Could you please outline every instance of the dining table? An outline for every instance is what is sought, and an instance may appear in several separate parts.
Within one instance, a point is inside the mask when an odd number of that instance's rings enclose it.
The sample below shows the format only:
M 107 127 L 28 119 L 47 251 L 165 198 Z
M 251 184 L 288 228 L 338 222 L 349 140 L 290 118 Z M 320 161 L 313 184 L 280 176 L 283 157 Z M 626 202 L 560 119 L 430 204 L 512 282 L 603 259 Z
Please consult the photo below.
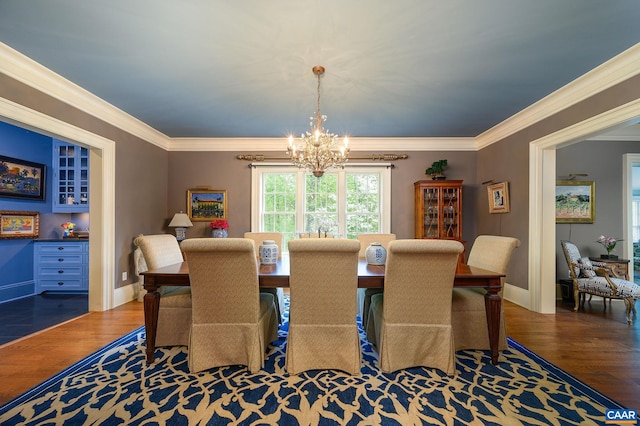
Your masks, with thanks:
M 501 306 L 502 300 L 500 294 L 502 287 L 501 280 L 505 275 L 458 262 L 455 275 L 454 288 L 481 288 L 486 290 L 485 303 L 492 364 L 497 365 L 499 356 L 498 346 L 499 340 Z M 190 286 L 189 270 L 187 261 L 141 272 L 144 278 L 144 288 L 147 292 L 144 297 L 144 316 L 146 336 L 146 360 L 148 364 L 154 362 L 155 343 L 159 308 L 161 295 L 159 291 L 162 286 Z M 283 255 L 275 264 L 261 264 L 257 261 L 259 288 L 289 288 L 289 261 L 288 256 Z M 358 288 L 384 288 L 385 265 L 369 265 L 365 259 L 359 259 L 358 266 Z

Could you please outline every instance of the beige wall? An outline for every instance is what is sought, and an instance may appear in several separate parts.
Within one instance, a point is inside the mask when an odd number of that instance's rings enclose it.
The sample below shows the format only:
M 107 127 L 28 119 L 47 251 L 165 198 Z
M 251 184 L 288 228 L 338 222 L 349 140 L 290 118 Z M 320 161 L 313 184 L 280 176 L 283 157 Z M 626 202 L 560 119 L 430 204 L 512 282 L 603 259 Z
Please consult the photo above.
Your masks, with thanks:
M 66 104 L 50 97 L 5 76 L 0 74 L 0 96 L 115 141 L 116 145 L 116 240 L 115 255 L 117 272 L 128 270 L 132 277 L 131 243 L 136 234 L 164 232 L 173 213 L 186 208 L 186 189 L 195 185 L 209 185 L 216 189 L 228 189 L 231 236 L 237 236 L 249 228 L 249 170 L 245 162 L 233 159 L 237 153 L 166 152 Z M 490 233 L 513 236 L 521 240 L 522 244 L 515 254 L 507 281 L 517 286 L 528 289 L 527 277 L 528 255 L 529 143 L 543 136 L 640 97 L 640 75 L 621 83 L 579 103 L 476 153 L 452 152 L 408 152 L 411 158 L 397 162 L 393 174 L 393 190 L 392 230 L 401 238 L 412 237 L 413 217 L 412 182 L 426 178 L 424 171 L 433 161 L 443 158 L 449 159 L 448 178 L 465 180 L 464 195 L 464 235 L 470 245 L 476 234 Z M 510 182 L 511 202 L 511 213 L 498 215 L 488 213 L 486 189 L 478 183 L 491 179 Z M 202 223 L 189 230 L 189 236 L 203 235 L 206 224 Z
M 170 152 L 169 157 L 169 169 L 168 204 L 170 212 L 187 211 L 186 190 L 199 186 L 208 186 L 214 189 L 227 190 L 228 204 L 229 236 L 240 237 L 245 232 L 250 230 L 251 220 L 251 193 L 251 172 L 248 161 L 236 160 L 236 155 L 251 153 L 229 152 Z M 425 170 L 434 161 L 444 158 L 448 159 L 447 178 L 452 179 L 463 179 L 463 235 L 470 241 L 475 234 L 475 211 L 478 188 L 476 177 L 477 152 L 449 152 L 407 152 L 409 159 L 394 162 L 395 167 L 392 171 L 392 198 L 391 231 L 397 234 L 398 238 L 414 238 L 414 203 L 413 182 L 431 178 L 425 175 Z M 208 222 L 196 222 L 187 232 L 188 237 L 200 237 L 209 235 Z M 252 154 L 262 153 L 258 150 Z M 283 148 L 286 142 L 283 138 Z
M 114 141 L 116 146 L 115 207 L 116 212 L 115 241 L 116 287 L 129 284 L 135 281 L 132 256 L 132 240 L 139 233 L 149 234 L 163 232 L 167 213 L 167 197 L 168 153 L 161 149 L 112 126 L 58 100 L 54 99 L 0 73 L 0 96 Z M 121 272 L 128 272 L 128 280 L 124 282 L 120 280 Z M 40 129 L 30 129 L 36 131 Z
M 529 144 L 542 137 L 601 113 L 640 98 L 640 76 L 637 76 L 584 100 L 573 106 L 557 113 L 480 151 L 478 155 L 478 181 L 482 182 L 491 179 L 498 181 L 509 181 L 512 200 L 511 213 L 498 215 L 488 213 L 487 201 L 480 198 L 478 208 L 478 234 L 495 233 L 520 239 L 522 245 L 514 253 L 507 278 L 507 282 L 528 290 L 529 198 Z

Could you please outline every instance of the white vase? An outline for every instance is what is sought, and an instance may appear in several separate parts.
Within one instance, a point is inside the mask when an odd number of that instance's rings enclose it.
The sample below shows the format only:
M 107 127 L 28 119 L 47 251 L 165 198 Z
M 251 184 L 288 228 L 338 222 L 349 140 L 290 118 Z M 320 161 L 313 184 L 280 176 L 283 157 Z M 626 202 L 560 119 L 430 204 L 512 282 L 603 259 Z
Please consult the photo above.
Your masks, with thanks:
M 212 231 L 212 237 L 215 238 L 227 238 L 228 234 L 227 230 L 222 228 L 214 228 Z
M 278 257 L 278 247 L 275 242 L 276 241 L 270 240 L 264 240 L 262 244 L 260 245 L 259 250 L 259 255 L 261 264 L 276 264 Z
M 367 248 L 365 252 L 365 256 L 368 264 L 373 265 L 384 265 L 386 261 L 387 253 L 386 249 L 378 242 L 372 242 Z

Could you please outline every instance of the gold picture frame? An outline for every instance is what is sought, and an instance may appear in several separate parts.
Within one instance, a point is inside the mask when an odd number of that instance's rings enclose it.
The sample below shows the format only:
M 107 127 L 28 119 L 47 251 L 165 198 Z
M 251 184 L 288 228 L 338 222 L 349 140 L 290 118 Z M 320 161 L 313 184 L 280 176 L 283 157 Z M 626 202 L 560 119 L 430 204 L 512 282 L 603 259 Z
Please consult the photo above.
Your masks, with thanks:
M 595 220 L 595 181 L 556 181 L 555 209 L 556 219 L 556 223 L 593 223 Z
M 15 239 L 24 238 L 35 239 L 39 237 L 39 229 L 40 213 L 32 211 L 0 211 L 0 239 Z
M 489 208 L 489 213 L 506 213 L 510 212 L 510 207 L 509 190 L 508 183 L 507 181 L 489 185 L 487 189 Z
M 191 221 L 210 221 L 218 219 L 227 219 L 227 190 L 216 190 L 196 188 L 187 190 L 187 206 L 188 216 Z

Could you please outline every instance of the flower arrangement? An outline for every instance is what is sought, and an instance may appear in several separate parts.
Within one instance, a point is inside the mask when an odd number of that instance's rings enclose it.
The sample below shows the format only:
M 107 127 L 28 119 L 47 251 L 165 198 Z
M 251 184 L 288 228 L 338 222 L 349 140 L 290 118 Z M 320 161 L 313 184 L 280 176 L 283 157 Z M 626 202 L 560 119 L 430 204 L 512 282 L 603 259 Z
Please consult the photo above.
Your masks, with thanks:
M 228 229 L 229 227 L 228 223 L 226 219 L 218 219 L 211 222 L 210 223 L 210 229 Z
M 63 237 L 72 237 L 74 234 L 75 223 L 70 222 L 66 222 L 61 224 L 61 226 L 64 230 Z
M 602 235 L 595 241 L 603 245 L 606 250 L 608 255 L 614 250 L 618 241 L 623 241 L 622 239 L 618 239 Z

